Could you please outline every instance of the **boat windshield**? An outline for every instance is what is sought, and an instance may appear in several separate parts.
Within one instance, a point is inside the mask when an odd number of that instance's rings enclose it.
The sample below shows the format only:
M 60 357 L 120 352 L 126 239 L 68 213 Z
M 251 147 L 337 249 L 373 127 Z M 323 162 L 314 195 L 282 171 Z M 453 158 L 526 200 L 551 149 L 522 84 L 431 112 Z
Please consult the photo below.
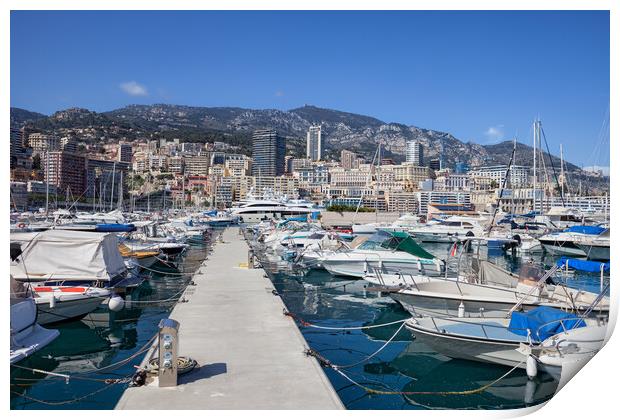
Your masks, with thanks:
M 404 232 L 390 232 L 382 230 L 377 230 L 369 239 L 358 247 L 358 249 L 367 250 L 382 250 L 389 249 L 389 250 L 406 252 L 410 254 L 421 258 L 434 259 L 435 257 L 425 250 L 412 239 L 411 236 Z

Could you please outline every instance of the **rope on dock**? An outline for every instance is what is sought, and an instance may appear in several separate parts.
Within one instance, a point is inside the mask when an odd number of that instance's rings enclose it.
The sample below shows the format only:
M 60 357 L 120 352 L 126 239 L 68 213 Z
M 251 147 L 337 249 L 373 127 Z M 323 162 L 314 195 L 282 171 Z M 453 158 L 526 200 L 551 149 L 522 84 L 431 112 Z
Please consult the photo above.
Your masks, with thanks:
M 366 359 L 352 365 L 340 366 L 334 364 L 316 351 L 312 349 L 307 349 L 305 354 L 315 357 L 323 367 L 329 367 L 342 376 L 352 384 L 362 389 L 369 394 L 386 395 L 400 395 L 405 397 L 408 395 L 469 395 L 482 392 L 498 383 L 524 364 L 526 362 L 521 362 L 516 365 L 497 379 L 476 389 L 461 391 L 387 391 L 370 388 L 357 382 L 345 373 L 342 369 L 355 366 L 368 360 L 382 350 L 390 341 L 387 341 L 385 345 Z
M 353 283 L 355 283 L 359 280 L 355 280 L 336 286 L 312 286 L 308 287 L 303 290 L 285 290 L 280 292 L 273 288 L 273 293 L 278 295 L 287 294 L 292 294 L 297 293 L 302 294 L 313 291 L 327 290 L 343 288 Z M 273 283 L 271 284 L 278 285 L 282 285 L 287 283 Z
M 156 273 L 173 276 L 183 276 L 192 275 L 196 272 L 181 272 L 177 273 L 171 272 L 167 272 L 153 269 L 149 267 L 136 263 L 133 264 L 143 269 L 151 271 Z
M 13 364 L 11 366 L 37 373 L 51 374 L 57 376 L 63 376 L 67 381 L 74 378 L 79 379 L 83 379 L 80 374 L 91 374 L 105 371 L 114 367 L 115 368 L 123 366 L 141 354 L 146 353 L 154 340 L 159 336 L 156 334 L 151 338 L 139 349 L 133 354 L 124 359 L 101 368 L 99 368 L 85 372 L 74 372 L 76 373 L 68 372 L 58 373 L 35 369 L 24 366 Z
M 391 343 L 405 326 L 404 320 L 401 325 L 395 332 L 379 349 L 362 360 L 352 364 L 346 365 L 337 365 L 334 367 L 341 368 L 350 368 L 356 366 L 365 362 L 371 359 L 377 355 Z
M 283 310 L 283 314 L 292 318 L 298 321 L 302 326 L 306 327 L 310 327 L 319 329 L 334 330 L 360 330 L 378 328 L 386 326 L 393 325 L 401 323 L 408 321 L 412 317 L 391 322 L 366 326 L 350 327 L 342 327 L 322 326 L 310 323 L 306 321 L 294 314 L 286 310 Z
M 352 379 L 341 370 L 335 366 L 331 366 L 333 370 L 358 387 L 371 394 L 386 395 L 399 395 L 403 396 L 412 395 L 441 395 L 445 396 L 452 395 L 470 395 L 480 393 L 493 386 L 505 378 L 518 368 L 524 364 L 524 362 L 520 362 L 503 375 L 491 382 L 475 389 L 462 391 L 386 391 L 369 388 L 359 383 Z
M 187 286 L 183 288 L 178 292 L 169 297 L 170 298 L 159 300 L 131 300 L 127 301 L 128 303 L 133 305 L 135 303 L 163 303 L 175 301 L 178 301 L 178 297 L 183 294 L 186 290 Z M 192 284 L 188 284 L 188 286 L 190 285 Z

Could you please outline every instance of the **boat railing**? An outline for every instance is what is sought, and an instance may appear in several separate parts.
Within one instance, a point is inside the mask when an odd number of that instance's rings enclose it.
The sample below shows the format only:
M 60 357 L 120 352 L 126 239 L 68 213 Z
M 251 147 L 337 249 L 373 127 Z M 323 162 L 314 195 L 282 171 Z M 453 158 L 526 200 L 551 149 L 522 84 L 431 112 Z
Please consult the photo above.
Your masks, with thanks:
M 408 274 L 411 281 L 413 285 L 416 289 L 416 290 L 420 291 L 419 287 L 418 287 L 417 283 L 413 277 L 413 275 L 412 274 Z M 404 280 L 404 275 L 403 277 L 403 282 Z
M 439 326 L 436 321 L 437 319 L 450 321 L 451 322 L 465 324 L 479 327 L 485 338 L 490 339 L 489 333 L 495 329 L 508 330 L 524 337 L 524 341 L 531 341 L 532 337 L 531 330 L 528 328 L 509 328 L 509 326 L 487 323 L 489 322 L 474 322 L 461 318 L 447 317 L 437 316 L 433 316 L 428 318 L 430 318 L 436 331 L 443 334 L 450 332 L 446 329 Z M 457 333 L 452 333 L 455 335 L 464 335 Z
M 531 288 L 529 292 L 520 298 L 517 302 L 508 312 L 506 316 L 507 318 L 511 316 L 511 314 L 521 306 L 525 300 L 533 294 L 537 290 L 539 286 L 554 274 L 558 269 L 557 265 L 555 265 L 547 271 Z

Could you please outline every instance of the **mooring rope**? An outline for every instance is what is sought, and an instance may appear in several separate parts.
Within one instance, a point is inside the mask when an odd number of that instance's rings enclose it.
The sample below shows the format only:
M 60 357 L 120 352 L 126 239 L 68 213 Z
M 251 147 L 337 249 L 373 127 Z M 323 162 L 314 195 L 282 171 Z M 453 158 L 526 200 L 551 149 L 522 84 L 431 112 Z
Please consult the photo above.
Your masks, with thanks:
M 70 380 L 74 375 L 85 374 L 91 374 L 108 370 L 114 367 L 119 367 L 123 366 L 128 363 L 139 355 L 147 351 L 151 345 L 154 340 L 159 336 L 156 334 L 151 338 L 139 349 L 133 354 L 124 359 L 101 368 L 98 368 L 90 371 L 84 372 L 64 372 L 60 373 L 56 372 L 50 372 L 38 369 L 31 368 L 24 366 L 13 364 L 11 366 L 22 369 L 37 373 L 51 374 L 51 375 L 67 377 Z
M 404 320 L 401 325 L 395 332 L 379 349 L 362 360 L 352 364 L 346 365 L 335 365 L 335 367 L 340 368 L 350 368 L 356 366 L 365 362 L 371 359 L 377 355 L 394 340 L 399 333 L 405 325 Z
M 475 389 L 462 391 L 386 391 L 370 388 L 357 382 L 348 376 L 342 369 L 353 366 L 363 362 L 359 362 L 355 364 L 347 366 L 339 366 L 334 364 L 316 351 L 312 349 L 307 349 L 306 354 L 316 358 L 322 366 L 331 368 L 350 382 L 367 392 L 367 393 L 381 395 L 399 395 L 403 396 L 412 395 L 469 395 L 482 392 L 491 387 L 508 376 L 518 368 L 522 366 L 525 362 L 520 362 L 498 378 L 489 383 Z
M 11 390 L 11 393 L 31 401 L 46 405 L 55 406 L 70 404 L 81 401 L 92 396 L 102 392 L 121 382 L 113 382 L 97 390 L 82 396 L 70 400 L 56 401 L 48 401 L 42 400 L 26 395 L 26 392 L 22 393 L 15 391 Z
M 133 264 L 143 269 L 151 271 L 156 273 L 173 276 L 183 276 L 192 275 L 196 272 L 181 272 L 177 273 L 171 272 L 167 272 L 153 269 L 149 267 L 147 267 L 137 263 Z
M 411 319 L 411 317 L 391 322 L 366 326 L 350 327 L 342 327 L 322 326 L 310 323 L 306 321 L 294 314 L 284 309 L 283 314 L 292 318 L 298 321 L 302 326 L 328 330 L 360 330 L 378 328 L 391 325 L 402 323 Z
M 179 291 L 168 298 L 167 299 L 157 300 L 133 300 L 125 301 L 130 304 L 139 303 L 161 303 L 174 301 L 178 301 L 178 297 L 184 293 L 187 289 L 188 288 L 186 287 L 190 285 L 189 283 L 187 286 L 183 288 Z

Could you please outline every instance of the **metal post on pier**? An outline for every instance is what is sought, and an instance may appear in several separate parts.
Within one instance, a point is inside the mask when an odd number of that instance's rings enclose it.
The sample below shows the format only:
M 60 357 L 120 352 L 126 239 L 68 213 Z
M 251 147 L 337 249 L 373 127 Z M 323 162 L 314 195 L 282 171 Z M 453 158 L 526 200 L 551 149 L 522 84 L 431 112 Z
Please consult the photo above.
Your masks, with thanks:
M 254 253 L 252 249 L 249 249 L 248 252 L 248 269 L 253 269 L 254 267 Z
M 177 386 L 178 372 L 178 357 L 179 343 L 178 334 L 180 323 L 172 319 L 162 319 L 159 324 L 159 356 L 158 373 L 159 387 L 172 387 Z

